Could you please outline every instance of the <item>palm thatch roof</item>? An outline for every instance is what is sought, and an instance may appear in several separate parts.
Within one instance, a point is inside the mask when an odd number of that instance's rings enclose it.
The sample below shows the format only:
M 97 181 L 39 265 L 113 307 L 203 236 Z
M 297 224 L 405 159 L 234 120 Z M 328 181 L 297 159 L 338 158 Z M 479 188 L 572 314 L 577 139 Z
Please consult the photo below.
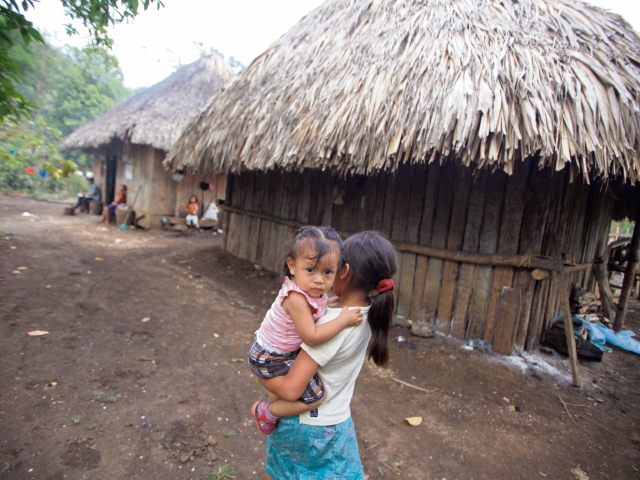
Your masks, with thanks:
M 136 94 L 118 106 L 73 132 L 65 138 L 64 146 L 68 149 L 79 149 L 90 153 L 99 149 L 115 140 L 127 140 L 135 144 L 151 145 L 158 149 L 167 151 L 178 138 L 191 117 L 198 113 L 207 103 L 235 74 L 229 65 L 218 55 L 202 56 L 198 61 L 182 67 L 165 79 L 152 87 Z
M 298 23 L 259 57 L 198 115 L 194 117 L 164 162 L 172 170 L 231 173 L 247 169 L 330 169 L 339 174 L 393 171 L 400 162 L 425 162 L 451 160 L 511 172 L 515 161 L 535 155 L 542 164 L 561 169 L 569 163 L 588 178 L 621 176 L 634 182 L 640 172 L 640 38 L 621 17 L 575 0 L 328 0 Z

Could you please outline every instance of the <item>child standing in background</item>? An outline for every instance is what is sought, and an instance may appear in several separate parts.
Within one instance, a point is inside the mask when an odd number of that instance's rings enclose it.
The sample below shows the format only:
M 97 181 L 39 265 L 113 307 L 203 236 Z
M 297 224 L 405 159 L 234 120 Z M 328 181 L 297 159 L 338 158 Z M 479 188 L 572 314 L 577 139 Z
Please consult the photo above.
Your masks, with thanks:
M 192 226 L 200 233 L 200 230 L 198 220 L 198 197 L 195 195 L 191 195 L 189 199 L 189 203 L 187 205 L 181 204 L 185 209 L 187 213 L 186 220 L 186 224 L 189 232 Z

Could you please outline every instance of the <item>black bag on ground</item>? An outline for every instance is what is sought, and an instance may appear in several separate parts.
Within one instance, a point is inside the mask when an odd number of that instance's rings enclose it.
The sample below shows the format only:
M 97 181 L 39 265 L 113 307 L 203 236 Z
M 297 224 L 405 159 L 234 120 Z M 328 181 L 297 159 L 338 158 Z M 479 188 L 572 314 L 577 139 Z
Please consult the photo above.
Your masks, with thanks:
M 577 355 L 578 359 L 588 361 L 594 361 L 598 362 L 602 361 L 603 355 L 603 351 L 587 340 L 576 336 L 575 338 Z M 554 326 L 547 331 L 543 344 L 554 349 L 561 354 L 568 357 L 568 351 L 567 342 L 564 329 L 561 329 Z

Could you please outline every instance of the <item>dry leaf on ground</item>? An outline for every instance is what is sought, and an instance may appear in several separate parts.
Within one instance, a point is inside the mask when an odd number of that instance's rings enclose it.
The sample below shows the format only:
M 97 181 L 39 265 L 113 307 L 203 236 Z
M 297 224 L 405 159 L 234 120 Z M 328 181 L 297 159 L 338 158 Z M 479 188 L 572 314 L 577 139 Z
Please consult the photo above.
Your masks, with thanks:
M 578 466 L 576 467 L 571 469 L 570 471 L 575 475 L 578 480 L 589 480 L 589 478 L 586 474 L 586 472 L 582 471 L 580 467 Z
M 408 424 L 412 426 L 418 426 L 422 423 L 422 419 L 423 420 L 421 416 L 416 416 L 418 417 L 409 417 L 405 418 L 405 422 L 406 420 Z

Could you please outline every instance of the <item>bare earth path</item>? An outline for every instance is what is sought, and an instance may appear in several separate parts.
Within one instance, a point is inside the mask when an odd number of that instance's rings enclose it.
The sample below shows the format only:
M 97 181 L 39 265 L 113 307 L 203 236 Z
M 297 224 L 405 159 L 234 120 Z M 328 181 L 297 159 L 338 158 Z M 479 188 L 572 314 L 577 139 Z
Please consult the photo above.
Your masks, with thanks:
M 132 231 L 95 225 L 96 216 L 62 217 L 62 206 L 0 194 L 0 231 L 13 234 L 0 241 L 0 479 L 228 479 L 217 472 L 232 469 L 238 479 L 263 478 L 264 437 L 256 431 L 248 413 L 251 403 L 264 395 L 244 361 L 250 339 L 280 285 L 275 276 L 229 256 L 220 249 L 220 236 Z M 581 374 L 586 387 L 579 391 L 569 385 L 568 364 L 559 357 L 537 356 L 518 366 L 497 355 L 462 349 L 462 343 L 446 338 L 420 339 L 395 326 L 391 337 L 406 336 L 407 342 L 392 342 L 390 370 L 364 365 L 351 406 L 366 473 L 372 478 L 447 479 L 640 479 L 640 356 L 616 350 Z M 407 416 L 423 416 L 422 424 L 414 428 L 403 422 Z M 640 330 L 637 303 L 628 327 Z M 560 376 L 546 373 L 545 361 L 556 366 Z M 25 332 L 46 330 L 50 334 L 31 338 Z M 417 390 L 398 383 L 395 378 L 427 390 Z M 28 267 L 15 276 L 10 273 L 19 267 Z M 26 210 L 35 216 L 20 217 Z M 566 403 L 570 418 L 558 397 Z

